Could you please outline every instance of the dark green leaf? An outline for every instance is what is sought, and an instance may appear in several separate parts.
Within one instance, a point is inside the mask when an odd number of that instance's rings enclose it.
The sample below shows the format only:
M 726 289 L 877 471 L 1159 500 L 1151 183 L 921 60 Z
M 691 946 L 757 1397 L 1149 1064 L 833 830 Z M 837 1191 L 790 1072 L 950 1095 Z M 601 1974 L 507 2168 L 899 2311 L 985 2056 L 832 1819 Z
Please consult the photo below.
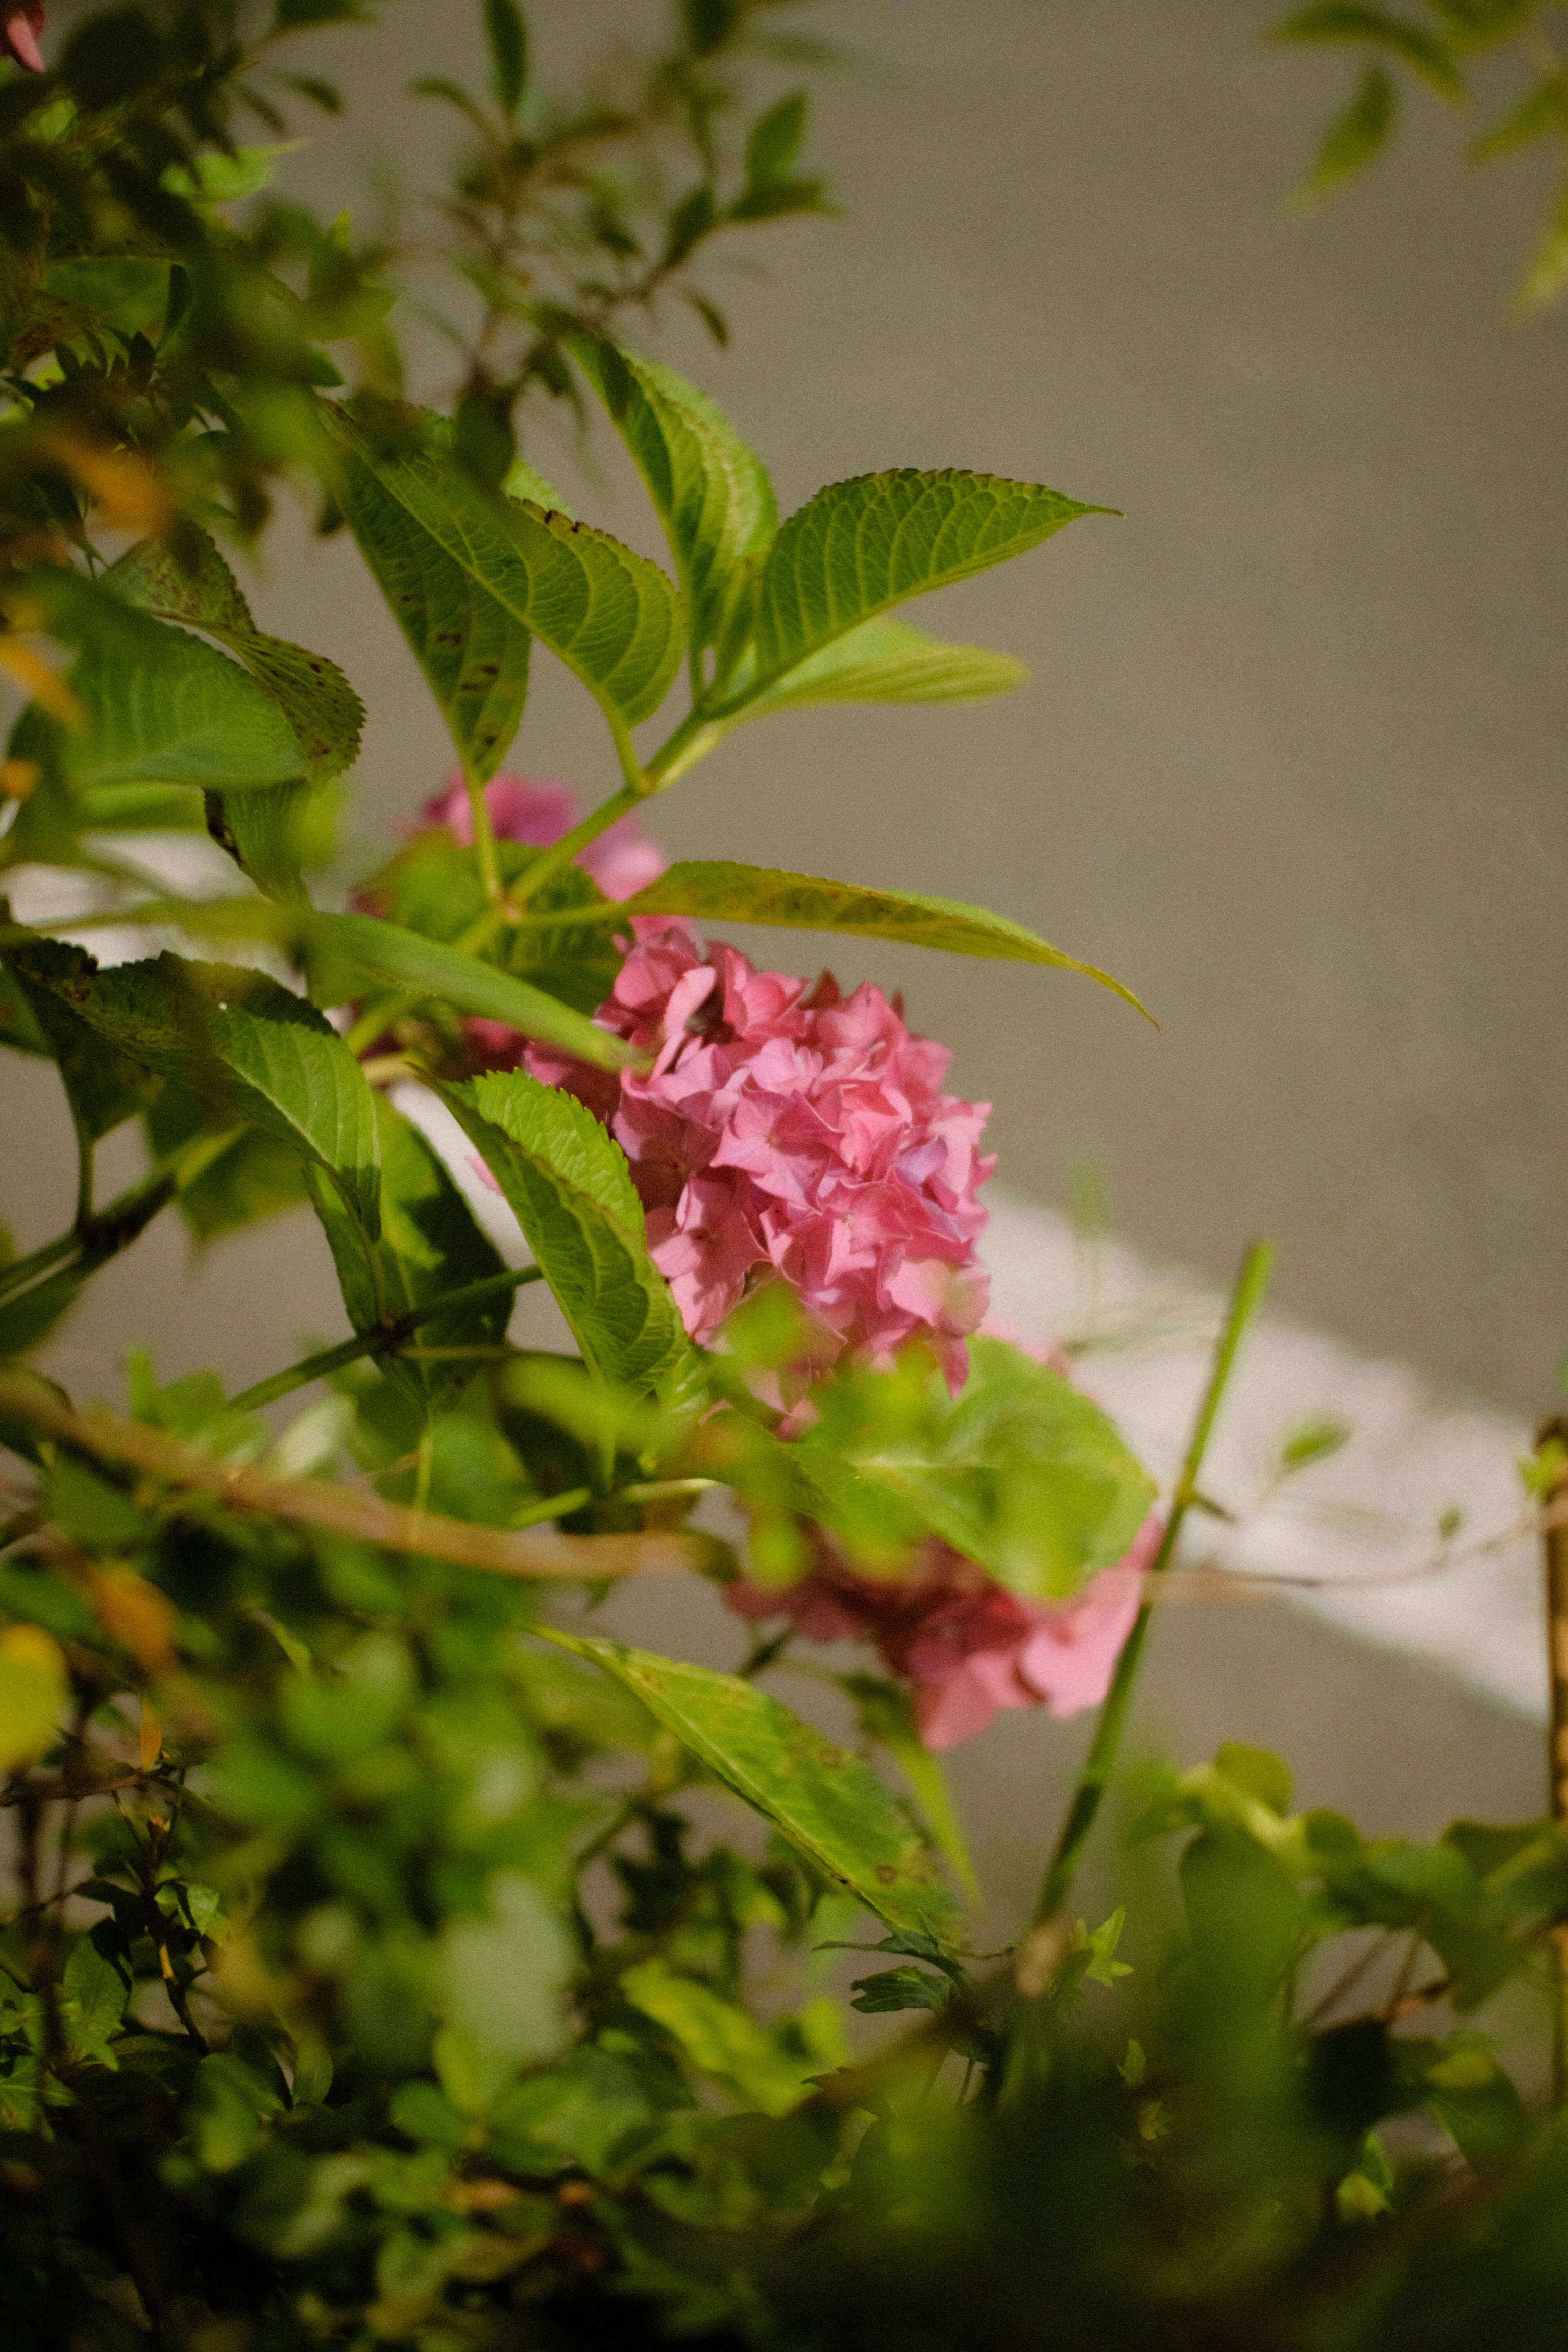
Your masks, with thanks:
M 851 1751 L 841 1749 L 746 1681 L 602 1640 L 576 1637 L 552 1631 L 548 1637 L 598 1664 L 630 1689 L 692 1753 L 833 1880 L 847 1887 L 891 1927 L 949 1937 L 957 1924 L 957 1907 L 933 1858 L 868 1766 Z
M 491 59 L 491 79 L 497 98 L 509 115 L 515 115 L 528 82 L 528 47 L 525 23 L 515 0 L 484 0 L 485 25 Z
M 354 1058 L 320 1013 L 279 984 L 255 971 L 189 962 L 169 954 L 101 971 L 83 950 L 40 940 L 36 945 L 11 950 L 13 966 L 35 985 L 48 990 L 126 1057 L 183 1086 L 228 1116 L 260 1128 L 327 1172 L 339 1186 L 356 1220 L 373 1239 L 378 1230 L 378 1154 L 374 1098 Z
M 479 1228 L 441 1160 L 422 1135 L 380 1095 L 375 1099 L 381 1158 L 382 1264 L 386 1307 L 394 1318 L 459 1287 L 501 1273 L 503 1263 Z M 334 1192 L 318 1185 L 315 1201 L 332 1254 L 350 1321 L 360 1333 L 374 1329 L 381 1319 L 380 1307 L 358 1236 Z M 421 1324 L 417 1337 L 422 1347 L 495 1344 L 504 1338 L 513 1302 L 508 1294 Z M 423 1405 L 432 1405 L 471 1377 L 471 1364 L 388 1359 L 387 1373 Z
M 374 576 L 423 669 L 468 773 L 482 783 L 496 772 L 516 734 L 526 701 L 531 638 L 530 629 L 405 505 L 372 466 L 345 450 L 335 479 L 342 509 Z
M 160 1083 L 147 1069 L 106 1048 L 103 1038 L 90 1026 L 78 1018 L 54 991 L 32 983 L 21 968 L 8 975 L 26 1003 L 36 1026 L 56 1061 L 76 1125 L 88 1139 L 94 1142 L 142 1110 L 158 1094 Z
M 631 1387 L 650 1389 L 679 1361 L 687 1348 L 683 1328 L 668 1286 L 648 1255 L 643 1215 L 623 1152 L 603 1127 L 575 1097 L 513 1072 L 440 1089 L 508 1200 L 587 1362 L 602 1375 Z

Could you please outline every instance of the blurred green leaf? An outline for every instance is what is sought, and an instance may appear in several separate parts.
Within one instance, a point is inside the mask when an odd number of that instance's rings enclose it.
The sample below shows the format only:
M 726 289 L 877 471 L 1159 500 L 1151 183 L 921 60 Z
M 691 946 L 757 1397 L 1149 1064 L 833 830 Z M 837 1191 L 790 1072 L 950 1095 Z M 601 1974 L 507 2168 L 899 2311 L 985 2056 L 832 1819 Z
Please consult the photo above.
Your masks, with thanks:
M 1461 103 L 1467 96 L 1464 82 L 1447 44 L 1440 37 L 1375 7 L 1353 4 L 1353 0 L 1321 0 L 1321 4 L 1307 6 L 1274 27 L 1270 37 L 1282 42 L 1334 46 L 1372 47 L 1395 57 L 1444 98 Z
M 1323 199 L 1367 167 L 1385 147 L 1396 119 L 1397 100 L 1394 82 L 1383 67 L 1370 66 L 1350 103 L 1326 131 L 1315 164 L 1298 190 L 1299 200 L 1307 205 Z
M 526 26 L 516 0 L 484 0 L 484 19 L 491 62 L 491 81 L 499 101 L 509 115 L 516 114 L 528 83 L 528 43 Z
M 139 783 L 178 784 L 225 793 L 283 783 L 301 775 L 306 761 L 299 740 L 272 698 L 239 666 L 188 633 L 133 610 L 109 589 L 69 572 L 30 572 L 6 591 L 12 627 L 44 631 L 79 648 L 68 679 L 83 714 L 79 728 L 34 713 L 30 728 L 45 727 L 64 775 L 75 788 Z
M 834 1528 L 848 1544 L 884 1560 L 924 1534 L 935 1534 L 1026 1600 L 1049 1602 L 1071 1596 L 1092 1572 L 1125 1557 L 1153 1501 L 1153 1486 L 1101 1410 L 1058 1374 L 1001 1340 L 984 1337 L 970 1341 L 970 1378 L 956 1400 L 920 1349 L 910 1349 L 889 1374 L 851 1369 L 813 1391 L 819 1417 L 791 1448 L 805 1475 L 820 1478 Z M 851 1470 L 857 1485 L 844 1484 L 840 1464 Z
M 624 1971 L 618 1988 L 631 2004 L 662 2026 L 698 2071 L 731 2087 L 748 2105 L 768 2116 L 781 2116 L 810 2093 L 809 2071 L 821 2071 L 816 2060 L 793 2060 L 762 2024 L 700 1982 L 678 1975 L 655 1958 Z

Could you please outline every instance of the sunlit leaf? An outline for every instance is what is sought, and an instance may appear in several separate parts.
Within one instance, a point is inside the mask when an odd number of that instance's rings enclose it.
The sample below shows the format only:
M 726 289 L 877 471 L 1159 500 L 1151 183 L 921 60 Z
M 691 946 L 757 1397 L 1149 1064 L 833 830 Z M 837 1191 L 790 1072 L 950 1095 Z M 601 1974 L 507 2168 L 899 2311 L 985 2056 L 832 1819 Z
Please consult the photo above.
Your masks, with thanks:
M 931 474 L 905 469 L 858 478 L 824 489 L 784 523 L 760 571 L 754 674 L 735 702 L 759 696 L 810 656 L 893 606 L 1021 554 L 1085 514 L 1113 510 L 1090 507 L 1048 488 L 954 469 Z
M 890 1927 L 947 1937 L 957 1925 L 957 1906 L 934 1858 L 865 1760 L 825 1738 L 773 1699 L 738 1677 L 600 1640 L 551 1631 L 548 1637 L 598 1664 L 630 1689 L 689 1750 L 831 1879 L 847 1887 Z
M 738 921 L 784 928 L 833 931 L 927 947 L 958 954 L 1069 968 L 1099 982 L 1142 1011 L 1136 998 L 1111 977 L 1053 948 L 1021 925 L 984 909 L 915 893 L 877 889 L 728 861 L 680 861 L 615 911 L 619 918 L 656 913 L 689 916 L 700 921 Z
M 584 335 L 570 339 L 569 346 L 626 442 L 666 530 L 687 598 L 692 644 L 700 648 L 712 641 L 725 583 L 742 558 L 768 543 L 777 527 L 776 506 L 765 469 L 714 402 L 665 365 L 633 355 L 604 339 Z
M 643 1214 L 621 1148 L 577 1098 L 518 1073 L 492 1075 L 440 1089 L 508 1201 L 588 1363 L 605 1376 L 632 1387 L 651 1388 L 685 1353 L 685 1333 L 668 1285 L 648 1254 Z

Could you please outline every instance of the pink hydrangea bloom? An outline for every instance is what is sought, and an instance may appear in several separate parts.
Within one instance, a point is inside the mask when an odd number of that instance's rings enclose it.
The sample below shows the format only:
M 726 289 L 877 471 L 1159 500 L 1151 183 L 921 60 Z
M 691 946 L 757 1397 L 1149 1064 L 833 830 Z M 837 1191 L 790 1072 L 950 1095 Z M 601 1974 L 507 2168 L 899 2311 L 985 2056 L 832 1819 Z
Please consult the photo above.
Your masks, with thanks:
M 575 793 L 566 784 L 500 773 L 485 787 L 485 804 L 496 838 L 545 848 L 563 837 L 578 820 Z M 627 815 L 583 849 L 575 861 L 591 876 L 605 898 L 617 902 L 634 895 L 663 873 L 668 862 L 657 846 L 642 834 L 636 816 Z M 462 774 L 453 774 L 443 790 L 421 807 L 419 831 L 444 825 L 463 847 L 473 843 L 472 813 Z
M 26 0 L 26 5 L 7 8 L 0 18 L 0 50 L 31 73 L 43 74 L 47 69 L 36 39 L 45 22 L 45 10 L 40 0 Z
M 816 984 L 757 970 L 737 950 L 716 945 L 707 957 L 687 929 L 648 918 L 635 922 L 636 940 L 597 1021 L 656 1058 L 648 1075 L 604 1076 L 531 1046 L 526 1063 L 536 1076 L 572 1087 L 606 1121 L 626 1151 L 646 1213 L 650 1244 L 694 1339 L 710 1342 L 755 1276 L 784 1278 L 814 1324 L 812 1352 L 820 1364 L 848 1351 L 884 1365 L 911 1339 L 928 1346 L 956 1391 L 968 1370 L 963 1339 L 983 1319 L 989 1286 L 974 1253 L 987 1217 L 975 1194 L 995 1163 L 978 1148 L 986 1110 L 942 1092 L 947 1050 L 908 1031 L 899 1004 L 868 983 L 845 999 L 828 974 Z
M 889 1672 L 910 1685 L 916 1725 L 924 1746 L 935 1751 L 953 1748 L 984 1729 L 997 1711 L 1044 1705 L 1056 1717 L 1069 1717 L 1100 1703 L 1139 1609 L 1142 1577 L 1158 1549 L 1163 1523 L 1152 1514 L 1124 1559 L 1098 1572 L 1071 1601 L 1048 1605 L 1022 1601 L 942 1542 L 929 1540 L 897 1580 L 870 1578 L 853 1570 L 827 1538 L 816 1534 L 816 1560 L 805 1579 L 783 1591 L 740 1580 L 726 1589 L 727 1604 L 749 1620 L 785 1616 L 805 1637 L 820 1643 L 858 1636 L 873 1641 Z

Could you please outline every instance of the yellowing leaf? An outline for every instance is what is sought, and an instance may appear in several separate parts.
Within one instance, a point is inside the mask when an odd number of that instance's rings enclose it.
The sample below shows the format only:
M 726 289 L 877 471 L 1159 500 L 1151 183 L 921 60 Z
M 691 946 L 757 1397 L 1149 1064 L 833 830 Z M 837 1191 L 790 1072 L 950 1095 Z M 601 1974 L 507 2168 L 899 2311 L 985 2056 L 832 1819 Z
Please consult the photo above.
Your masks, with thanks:
M 0 1632 L 0 1769 L 9 1772 L 32 1763 L 49 1746 L 60 1713 L 70 1693 L 65 1659 L 58 1643 L 42 1627 L 16 1623 Z

